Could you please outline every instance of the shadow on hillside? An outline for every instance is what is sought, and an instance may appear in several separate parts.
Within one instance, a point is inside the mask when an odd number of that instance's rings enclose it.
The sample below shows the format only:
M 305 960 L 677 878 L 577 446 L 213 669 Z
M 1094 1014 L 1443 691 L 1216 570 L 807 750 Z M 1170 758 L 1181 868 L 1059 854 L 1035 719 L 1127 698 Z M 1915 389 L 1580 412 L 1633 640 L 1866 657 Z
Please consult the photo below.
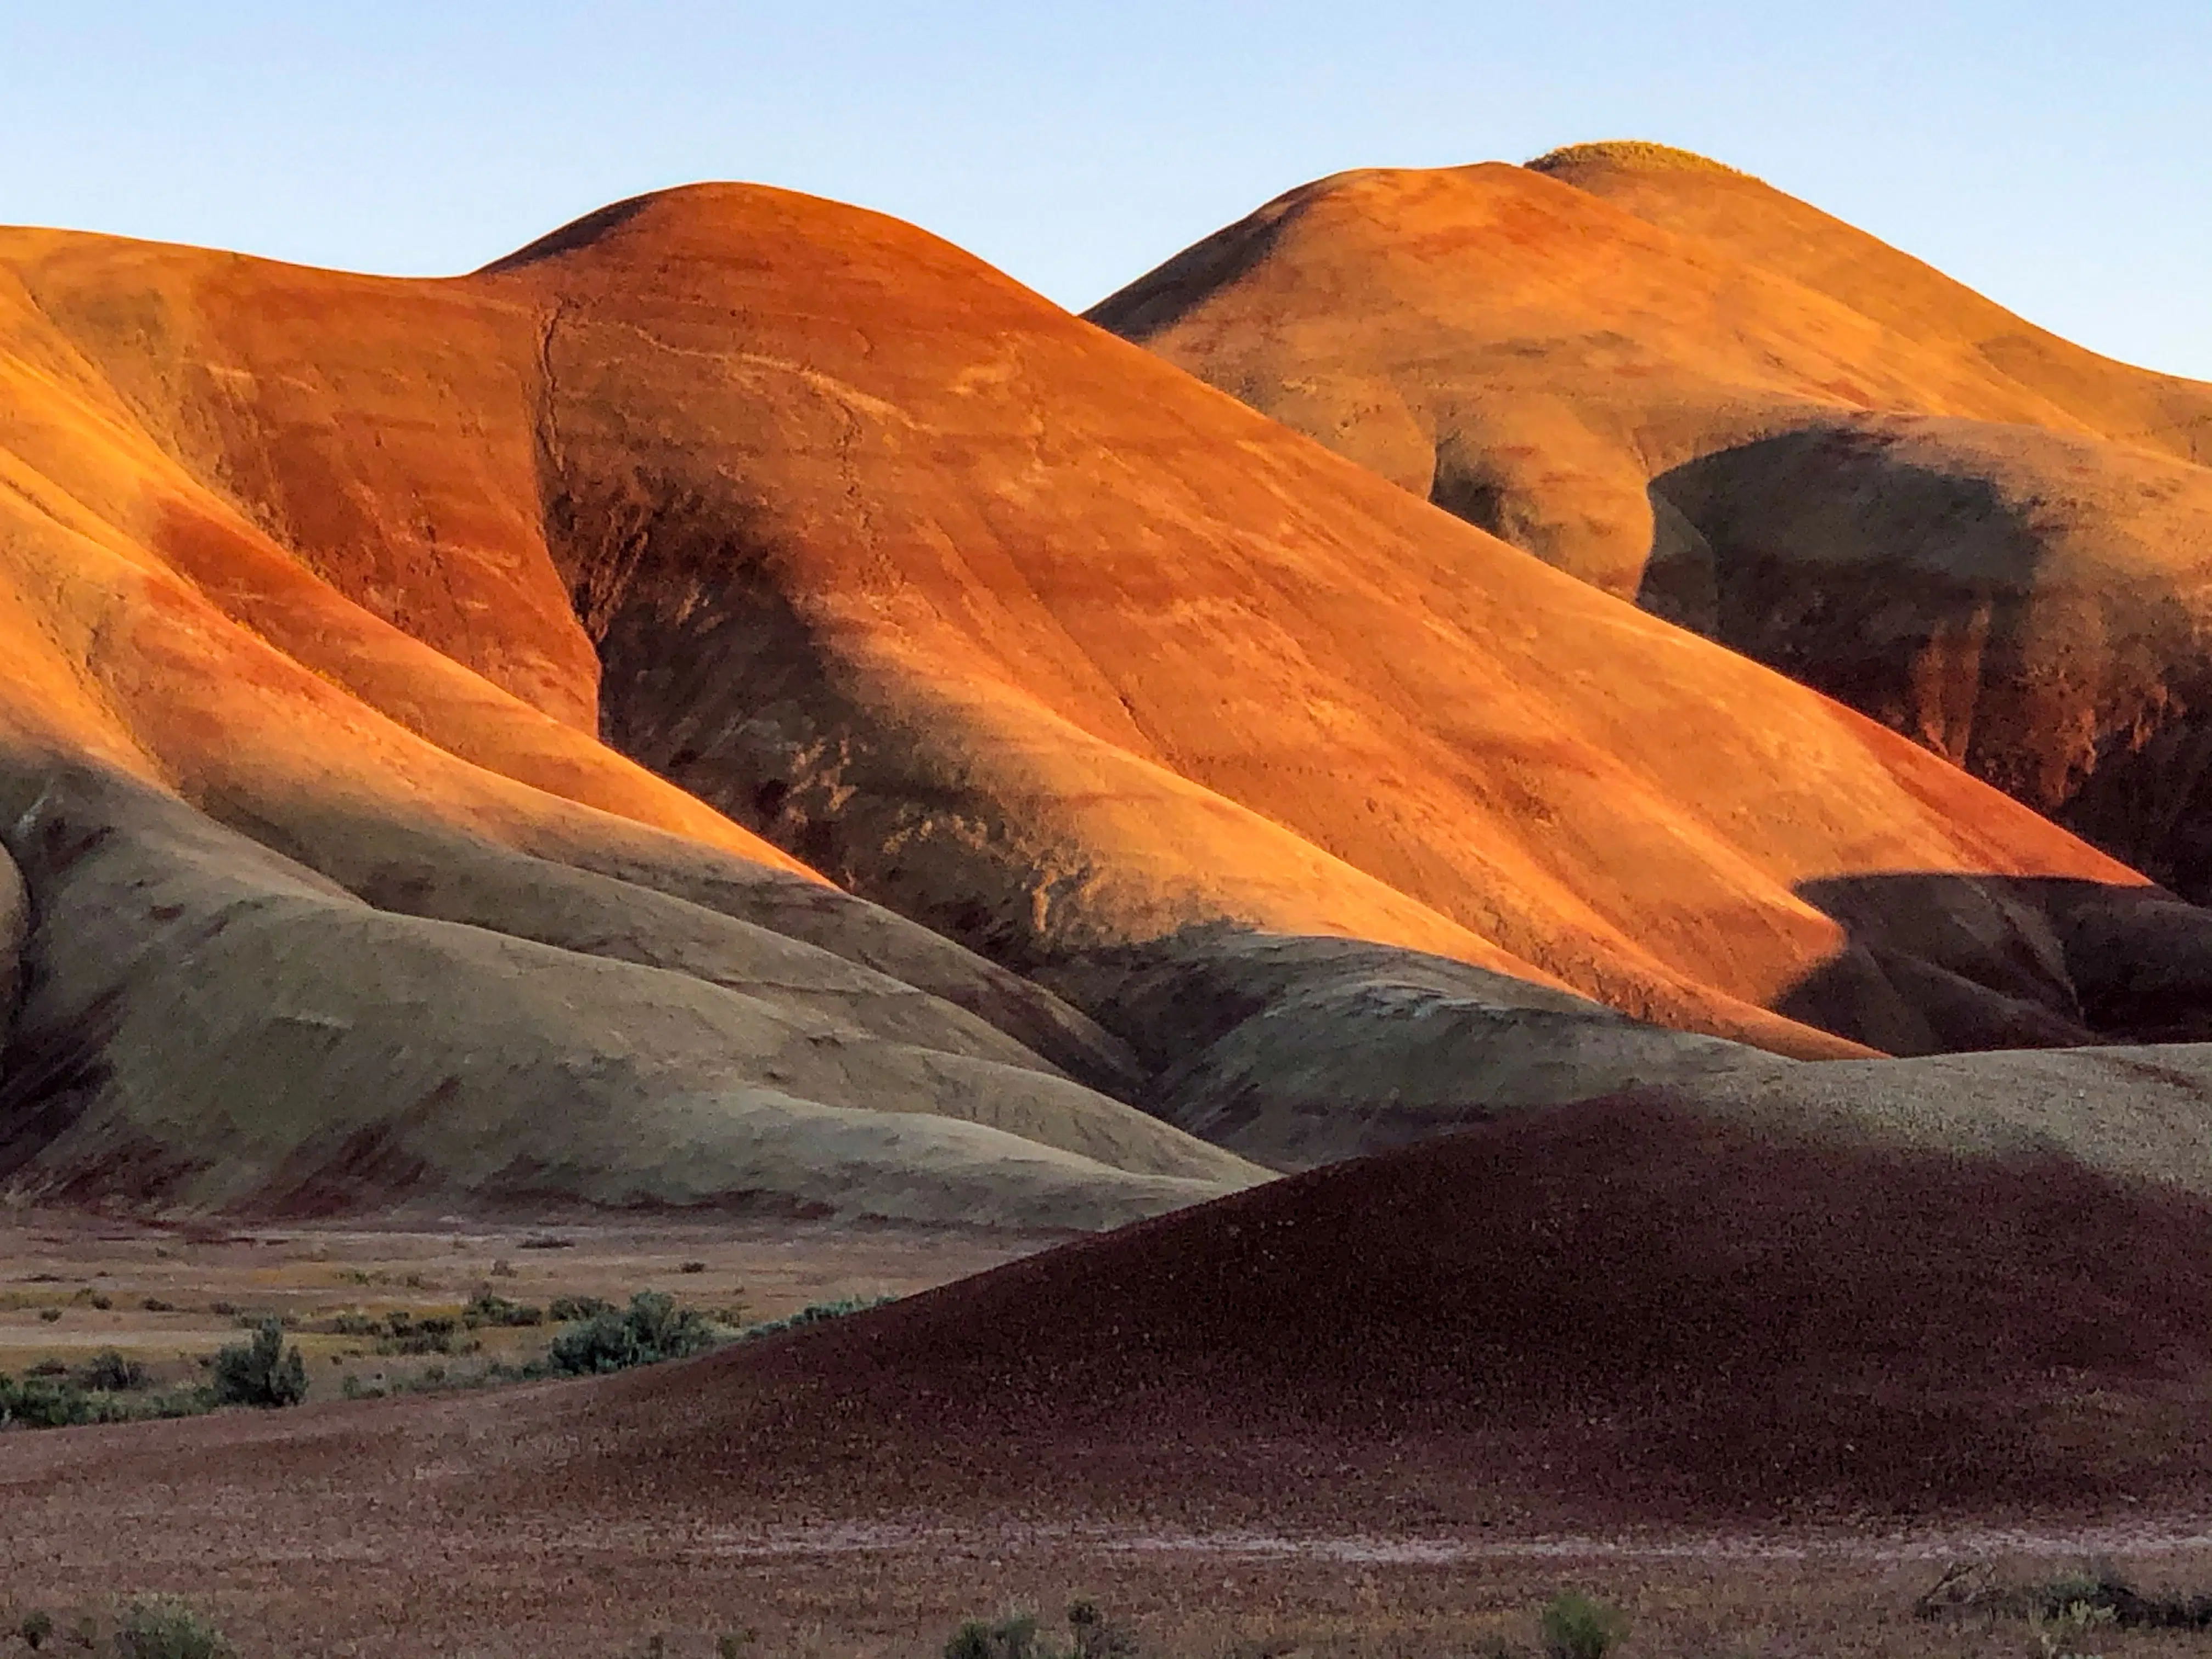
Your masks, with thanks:
M 2156 886 L 2118 886 L 2075 879 L 1899 872 L 1818 880 L 1801 884 L 1798 894 L 1844 927 L 1844 950 L 1777 1000 L 1776 1012 L 1898 1054 L 2106 1043 L 2212 1040 L 2212 913 Z
M 1713 453 L 1663 473 L 1649 486 L 1655 532 L 1637 603 L 1867 714 L 2185 896 L 2212 898 L 2212 665 L 2199 642 L 2201 603 L 2133 553 L 2130 536 L 2185 533 L 2189 521 L 2142 505 L 2150 488 L 2121 466 L 2102 483 L 2122 516 L 2101 535 L 2090 535 L 2014 477 L 2015 465 L 2053 463 L 2039 440 L 1964 422 L 1824 423 Z

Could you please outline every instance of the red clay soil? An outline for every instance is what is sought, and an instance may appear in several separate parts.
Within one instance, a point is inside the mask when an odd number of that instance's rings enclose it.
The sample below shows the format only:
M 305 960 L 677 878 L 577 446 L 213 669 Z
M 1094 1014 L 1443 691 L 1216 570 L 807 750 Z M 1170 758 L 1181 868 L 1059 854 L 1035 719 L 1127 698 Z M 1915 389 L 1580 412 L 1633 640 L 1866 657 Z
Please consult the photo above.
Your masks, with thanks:
M 1443 1140 L 1323 1170 L 1029 1259 L 862 1317 L 533 1403 L 557 1419 L 561 1460 L 527 1489 L 562 1508 L 841 1514 L 1027 1510 L 1208 1525 L 1449 1528 L 1540 1517 L 1589 1522 L 2082 1513 L 2199 1498 L 2212 1455 L 2201 1404 L 2212 1360 L 2212 1206 L 2159 1188 L 2119 1186 L 2055 1158 L 2000 1162 L 1777 1139 L 1704 1120 L 1656 1097 L 1622 1097 L 1502 1121 Z M 504 1486 L 479 1494 L 501 1504 L 532 1501 Z

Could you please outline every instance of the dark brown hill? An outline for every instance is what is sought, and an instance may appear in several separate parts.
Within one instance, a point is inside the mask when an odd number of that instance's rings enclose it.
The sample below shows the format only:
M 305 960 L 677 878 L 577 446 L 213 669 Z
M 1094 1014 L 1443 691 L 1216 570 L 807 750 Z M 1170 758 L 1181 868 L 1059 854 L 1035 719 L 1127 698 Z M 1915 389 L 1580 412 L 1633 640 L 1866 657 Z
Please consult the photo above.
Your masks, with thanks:
M 1521 1505 L 1602 1523 L 1652 1517 L 2087 1511 L 2201 1492 L 2212 1449 L 2193 1403 L 2212 1372 L 2212 1212 L 2202 1199 L 2104 1180 L 2062 1160 L 1966 1158 L 1750 1132 L 1651 1098 L 1624 1096 L 1328 1169 L 1026 1261 L 831 1328 L 623 1381 L 556 1415 L 568 1450 L 547 1476 L 556 1501 L 646 1510 L 767 1501 L 807 1514 L 1029 1510 L 1284 1529 L 1455 1528 L 1504 1518 Z

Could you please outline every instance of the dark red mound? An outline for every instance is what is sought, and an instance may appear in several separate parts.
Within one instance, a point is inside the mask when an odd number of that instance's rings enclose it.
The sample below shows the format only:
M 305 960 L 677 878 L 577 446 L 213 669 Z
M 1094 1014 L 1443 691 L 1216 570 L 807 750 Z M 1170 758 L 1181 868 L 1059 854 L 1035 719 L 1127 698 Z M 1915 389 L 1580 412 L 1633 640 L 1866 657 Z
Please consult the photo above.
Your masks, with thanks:
M 1527 1509 L 1601 1519 L 1797 1511 L 2086 1509 L 2192 1490 L 2209 1460 L 2196 1385 L 2212 1371 L 2212 1206 L 2160 1188 L 2118 1185 L 2056 1158 L 1998 1162 L 1771 1138 L 1711 1122 L 1654 1097 L 1621 1097 L 1516 1118 L 1447 1139 L 1324 1170 L 1030 1259 L 866 1316 L 617 1382 L 577 1403 L 581 1451 L 556 1477 L 569 1492 L 716 1507 L 744 1493 L 837 1513 L 1006 1504 L 1274 1524 L 1467 1523 Z

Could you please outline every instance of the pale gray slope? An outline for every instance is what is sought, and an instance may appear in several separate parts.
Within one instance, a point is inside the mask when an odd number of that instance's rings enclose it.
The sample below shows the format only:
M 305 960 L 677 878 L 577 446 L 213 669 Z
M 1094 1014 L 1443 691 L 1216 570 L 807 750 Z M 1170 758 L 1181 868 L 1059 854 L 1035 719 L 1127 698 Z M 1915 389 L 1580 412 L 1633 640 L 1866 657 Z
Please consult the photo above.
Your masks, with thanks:
M 1087 960 L 1054 975 L 1060 989 L 1106 1010 L 1158 1070 L 1147 1097 L 1177 1125 L 1276 1169 L 1300 1169 L 1395 1147 L 1515 1112 L 1632 1091 L 1660 1093 L 1680 1105 L 1794 1135 L 1812 1134 L 1987 1157 L 2056 1152 L 2123 1179 L 2148 1179 L 2212 1194 L 2212 1043 L 2003 1051 L 1872 1060 L 1797 1061 L 1723 1041 L 1644 1025 L 1583 1000 L 1445 959 L 1342 939 L 1277 938 L 1202 928 L 1148 950 Z
M 144 786 L 80 769 L 55 775 L 7 836 L 39 920 L 27 947 L 33 988 L 20 1011 L 0 1100 L 0 1141 L 11 1187 L 35 1196 L 99 1193 L 184 1206 L 318 1210 L 417 1201 L 753 1206 L 916 1221 L 1080 1228 L 1109 1225 L 1249 1184 L 1260 1170 L 1060 1075 L 979 1021 L 891 985 L 866 970 L 781 939 L 769 944 L 720 917 L 684 915 L 666 949 L 652 946 L 653 896 L 631 915 L 632 952 L 709 967 L 714 978 L 556 946 L 453 921 L 392 914 Z M 545 932 L 610 930 L 619 908 L 604 886 L 544 864 L 523 923 Z M 478 860 L 522 898 L 514 871 Z
M 1767 1075 L 1741 1072 L 1680 1096 L 1692 1106 L 1796 1133 L 1827 1133 L 1977 1157 L 2058 1154 L 2116 1177 L 2149 1181 L 2212 1195 L 2212 1043 L 2179 1043 L 2063 1050 L 2022 1050 L 1870 1061 L 1782 1062 Z
M 1715 1077 L 1772 1075 L 1793 1063 L 1745 1045 L 1641 1023 L 1592 1001 L 1447 958 L 1350 939 L 1271 936 L 1210 927 L 1192 930 L 1150 947 L 1085 958 L 1047 975 L 1063 994 L 1100 1012 L 1157 1069 L 1145 1098 L 1178 1127 L 1273 1168 L 1292 1170 L 1407 1144 L 1513 1111 L 1554 1105 L 1648 1085 L 1697 1089 Z

